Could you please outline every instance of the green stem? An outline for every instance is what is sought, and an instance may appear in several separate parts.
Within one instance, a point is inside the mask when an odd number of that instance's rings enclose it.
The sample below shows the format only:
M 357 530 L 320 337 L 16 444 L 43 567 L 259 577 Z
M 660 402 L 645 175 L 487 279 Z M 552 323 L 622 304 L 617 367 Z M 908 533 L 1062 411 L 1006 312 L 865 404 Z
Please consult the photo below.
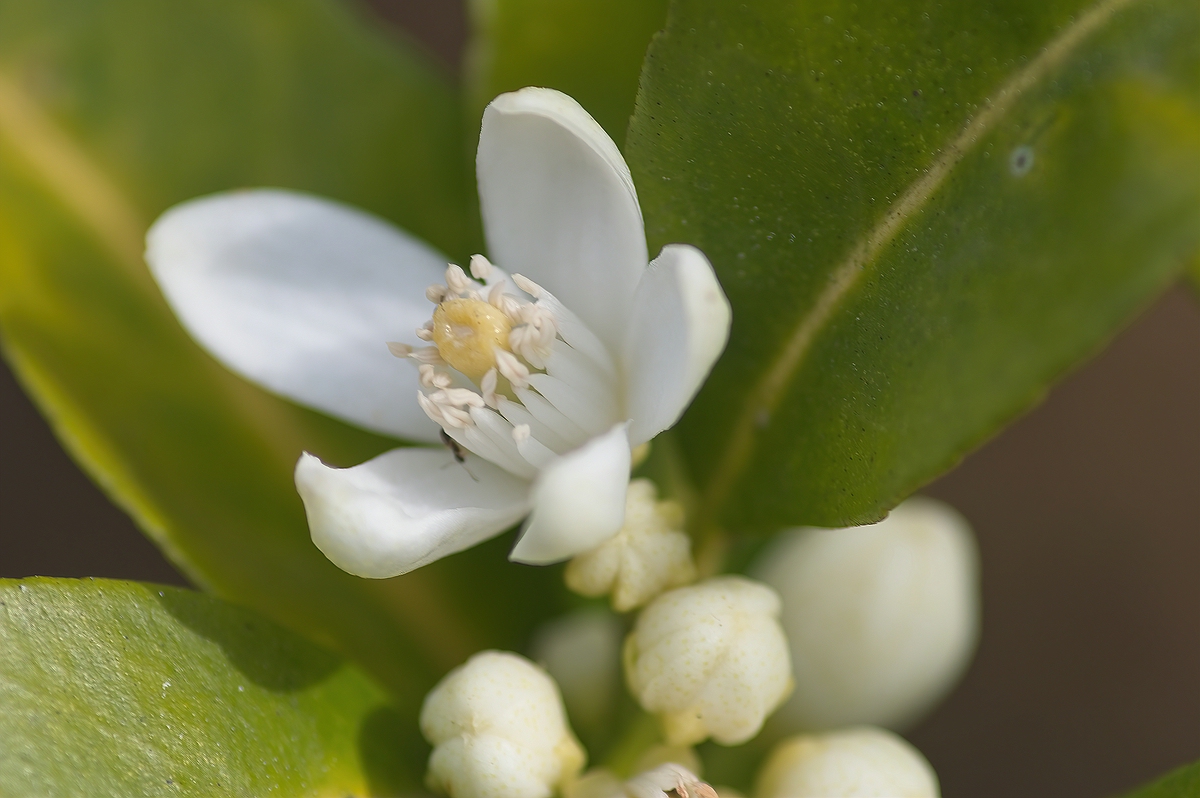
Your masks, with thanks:
M 627 723 L 623 731 L 609 750 L 603 765 L 622 778 L 632 777 L 634 767 L 640 758 L 652 747 L 662 742 L 661 727 L 656 717 L 640 711 Z

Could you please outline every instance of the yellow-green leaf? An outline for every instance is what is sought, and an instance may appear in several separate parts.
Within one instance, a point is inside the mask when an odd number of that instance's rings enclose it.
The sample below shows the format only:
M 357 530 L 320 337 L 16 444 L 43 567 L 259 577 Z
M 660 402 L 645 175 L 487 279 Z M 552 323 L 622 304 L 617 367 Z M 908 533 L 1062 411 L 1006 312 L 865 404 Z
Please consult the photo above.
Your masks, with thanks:
M 164 303 L 141 259 L 143 230 L 166 207 L 196 195 L 240 186 L 273 185 L 312 191 L 372 210 L 452 254 L 479 251 L 472 171 L 466 159 L 460 103 L 446 79 L 417 56 L 372 30 L 341 4 L 319 0 L 38 0 L 0 0 L 0 336 L 6 356 L 73 456 L 197 584 L 221 596 L 252 607 L 352 658 L 395 690 L 402 709 L 414 717 L 421 695 L 437 676 L 482 646 L 517 646 L 536 619 L 554 609 L 544 594 L 557 574 L 507 564 L 504 539 L 400 579 L 366 581 L 338 571 L 312 544 L 290 474 L 303 449 L 333 463 L 349 466 L 398 444 L 284 402 L 232 375 L 190 340 Z
M 247 796 L 258 795 L 315 796 L 394 795 L 420 788 L 423 750 L 415 727 L 405 723 L 389 705 L 382 691 L 348 663 L 255 614 L 194 592 L 127 582 L 34 579 L 0 581 L 0 794 L 8 796 Z

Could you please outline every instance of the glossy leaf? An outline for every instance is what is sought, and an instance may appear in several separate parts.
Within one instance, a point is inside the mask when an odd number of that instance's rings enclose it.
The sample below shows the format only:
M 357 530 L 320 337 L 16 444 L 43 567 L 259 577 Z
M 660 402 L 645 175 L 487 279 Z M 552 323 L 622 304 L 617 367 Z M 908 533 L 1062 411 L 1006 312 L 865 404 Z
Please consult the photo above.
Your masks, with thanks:
M 0 581 L 0 765 L 0 794 L 15 796 L 240 796 L 274 794 L 293 796 L 393 795 L 418 789 L 423 769 L 421 750 L 378 688 L 346 662 L 251 612 L 190 591 L 115 581 L 30 579 Z M 403 744 L 414 755 L 402 756 Z
M 227 372 L 192 343 L 166 306 L 141 260 L 143 231 L 164 208 L 198 194 L 249 185 L 281 185 L 335 197 L 383 215 L 452 254 L 479 250 L 473 183 L 458 100 L 440 74 L 395 43 L 376 35 L 339 4 L 317 0 L 88 0 L 0 0 L 0 335 L 8 359 L 73 456 L 198 585 L 263 613 L 354 658 L 396 691 L 403 709 L 414 717 L 421 695 L 437 676 L 483 646 L 517 646 L 536 619 L 554 608 L 543 593 L 559 576 L 505 563 L 506 539 L 405 577 L 377 583 L 340 572 L 312 545 L 291 472 L 302 449 L 347 466 L 396 445 L 268 395 Z
M 471 4 L 473 29 L 466 70 L 473 105 L 478 114 L 495 95 L 527 86 L 543 86 L 561 90 L 575 98 L 598 121 L 619 145 L 623 141 L 634 106 L 638 78 L 651 37 L 665 25 L 668 0 L 477 0 Z
M 1193 798 L 1200 794 L 1200 762 L 1178 768 L 1155 782 L 1141 787 L 1125 796 L 1125 798 Z
M 1050 382 L 1099 346 L 1173 279 L 1200 245 L 1200 6 L 1189 0 L 1026 1 L 987 5 L 919 2 L 884 7 L 841 0 L 675 1 L 667 31 L 651 48 L 626 149 L 645 210 L 652 250 L 672 240 L 695 243 L 711 257 L 734 307 L 731 345 L 679 430 L 683 455 L 704 496 L 698 515 L 738 528 L 807 524 L 838 526 L 870 521 L 957 460 L 1041 396 Z

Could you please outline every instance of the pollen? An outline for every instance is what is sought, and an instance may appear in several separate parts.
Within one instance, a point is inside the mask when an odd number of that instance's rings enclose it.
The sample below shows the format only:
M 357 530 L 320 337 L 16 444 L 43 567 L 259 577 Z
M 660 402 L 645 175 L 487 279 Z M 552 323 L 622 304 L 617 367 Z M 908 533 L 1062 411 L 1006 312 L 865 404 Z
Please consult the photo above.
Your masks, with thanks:
M 433 312 L 431 337 L 441 357 L 446 363 L 477 383 L 496 365 L 496 348 L 510 352 L 509 337 L 512 322 L 503 311 L 483 300 L 471 298 L 454 298 L 440 303 Z

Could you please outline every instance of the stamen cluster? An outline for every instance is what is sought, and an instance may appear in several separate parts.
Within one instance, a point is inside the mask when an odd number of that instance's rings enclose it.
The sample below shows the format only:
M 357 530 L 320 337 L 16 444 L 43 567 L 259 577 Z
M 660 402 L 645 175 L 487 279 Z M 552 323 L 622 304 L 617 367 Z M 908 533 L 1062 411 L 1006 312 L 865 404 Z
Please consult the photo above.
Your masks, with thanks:
M 463 447 L 519 476 L 530 478 L 556 456 L 574 449 L 619 420 L 615 387 L 615 368 L 605 348 L 585 326 L 542 287 L 518 274 L 509 276 L 480 254 L 470 261 L 470 278 L 460 266 L 450 263 L 445 272 L 445 283 L 428 286 L 425 296 L 436 305 L 430 319 L 415 332 L 418 338 L 432 345 L 418 348 L 390 342 L 392 354 L 415 361 L 419 370 L 418 402 L 428 417 Z M 570 327 L 571 333 L 564 338 L 562 329 Z

